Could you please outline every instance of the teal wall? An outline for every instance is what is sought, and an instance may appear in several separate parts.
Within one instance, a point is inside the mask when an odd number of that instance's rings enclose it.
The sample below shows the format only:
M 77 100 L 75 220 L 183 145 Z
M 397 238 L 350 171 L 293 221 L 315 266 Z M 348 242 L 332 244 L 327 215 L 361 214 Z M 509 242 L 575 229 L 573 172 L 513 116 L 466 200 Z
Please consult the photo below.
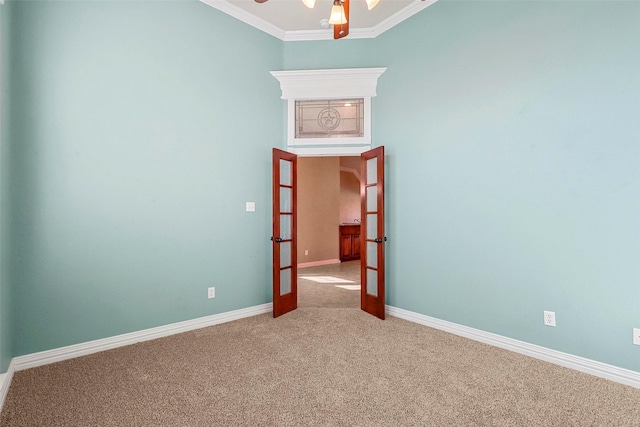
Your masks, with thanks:
M 635 2 L 467 2 L 443 0 L 375 39 L 284 43 L 198 2 L 19 2 L 11 4 L 11 216 L 12 243 L 9 257 L 11 287 L 12 331 L 1 333 L 0 344 L 13 333 L 14 356 L 264 303 L 270 301 L 270 147 L 283 144 L 285 111 L 278 84 L 268 72 L 279 69 L 389 67 L 380 78 L 373 113 L 373 144 L 387 146 L 388 303 L 394 306 L 640 372 L 640 347 L 631 344 L 631 329 L 640 325 L 640 4 Z M 556 310 L 557 328 L 542 326 L 542 310 Z M 244 213 L 244 201 L 256 201 L 257 213 Z M 217 287 L 217 299 L 205 299 L 207 286 Z
M 378 95 L 374 100 L 373 144 L 387 146 L 388 301 L 390 305 L 640 372 L 640 347 L 632 345 L 632 328 L 640 325 L 640 2 L 481 2 L 441 1 L 371 41 L 292 43 L 285 45 L 285 62 L 291 69 L 366 66 L 385 66 L 389 69 L 379 78 Z M 543 310 L 556 311 L 557 328 L 543 326 Z
M 13 268 L 15 316 L 15 356 L 270 302 L 270 194 L 271 148 L 283 141 L 279 84 L 267 71 L 282 68 L 281 41 L 198 2 L 28 2 L 12 3 L 14 61 L 12 78 L 13 138 Z M 245 213 L 245 201 L 256 201 L 257 213 Z M 216 286 L 216 300 L 207 300 L 207 287 Z
M 0 5 L 0 372 L 6 372 L 13 354 L 11 342 L 12 338 L 11 292 L 9 268 L 10 246 L 10 223 L 9 219 L 10 163 L 10 126 L 11 122 L 10 115 L 10 59 L 11 55 L 10 34 L 10 4 Z

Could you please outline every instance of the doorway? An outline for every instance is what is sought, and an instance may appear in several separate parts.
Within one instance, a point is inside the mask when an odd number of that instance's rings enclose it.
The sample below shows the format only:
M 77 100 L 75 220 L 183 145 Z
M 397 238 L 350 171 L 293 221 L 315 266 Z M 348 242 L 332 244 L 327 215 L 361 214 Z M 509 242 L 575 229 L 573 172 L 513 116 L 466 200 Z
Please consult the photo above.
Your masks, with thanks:
M 273 315 L 277 317 L 297 308 L 298 294 L 298 251 L 310 255 L 304 245 L 298 245 L 298 232 L 297 219 L 300 210 L 297 203 L 300 184 L 298 174 L 298 157 L 294 154 L 273 148 L 273 233 L 271 239 L 273 243 Z M 360 187 L 361 236 L 357 236 L 361 241 L 360 283 L 361 309 L 381 319 L 385 319 L 385 260 L 384 207 L 384 147 L 380 146 L 360 154 L 360 169 L 362 177 Z M 336 212 L 335 204 L 339 202 L 339 195 L 331 193 L 332 189 L 340 191 L 338 187 L 329 184 L 339 178 L 334 173 L 319 177 L 320 192 L 305 191 L 303 187 L 301 192 L 314 195 L 310 198 L 316 203 L 312 212 L 317 216 L 309 225 L 309 230 L 326 234 L 327 247 L 332 247 L 334 257 L 336 240 L 335 227 L 340 220 L 334 221 Z M 325 257 L 315 263 L 319 265 L 330 265 L 332 259 Z M 339 165 L 339 158 L 328 158 L 327 162 Z M 314 172 L 310 174 L 317 181 L 318 173 Z M 318 171 L 323 172 L 325 167 L 319 167 Z
M 298 157 L 298 225 L 297 229 L 298 245 L 298 307 L 353 308 L 360 308 L 360 263 L 359 259 L 360 209 L 360 156 L 316 156 L 316 157 Z M 343 245 L 341 234 L 350 229 L 356 230 L 358 238 L 348 245 Z M 353 246 L 356 243 L 357 248 L 346 250 L 342 246 Z

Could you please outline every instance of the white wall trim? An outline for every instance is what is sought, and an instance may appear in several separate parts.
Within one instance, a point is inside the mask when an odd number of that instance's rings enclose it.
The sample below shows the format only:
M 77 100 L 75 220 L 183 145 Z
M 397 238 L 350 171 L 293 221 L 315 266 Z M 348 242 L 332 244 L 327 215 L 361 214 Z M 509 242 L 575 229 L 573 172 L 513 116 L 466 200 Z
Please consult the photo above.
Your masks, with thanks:
M 308 30 L 291 30 L 285 31 L 285 34 L 282 40 L 286 42 L 291 41 L 308 41 L 329 40 L 333 40 L 333 29 Z
M 15 357 L 12 361 L 16 372 L 22 370 L 70 359 L 106 350 L 172 335 L 253 316 L 272 312 L 272 302 L 260 305 L 246 308 L 194 319 L 116 336 L 87 342 L 31 354 Z
M 630 370 L 603 363 L 517 340 L 439 319 L 387 305 L 385 310 L 389 315 L 454 334 L 541 360 L 589 374 L 640 389 L 640 372 Z
M 0 375 L 0 412 L 2 411 L 3 407 L 15 370 L 13 359 L 10 364 L 6 373 Z
M 381 34 L 428 7 L 437 2 L 439 0 L 416 0 L 410 5 L 402 9 L 379 24 L 373 27 L 374 38 Z
M 319 266 L 327 265 L 338 264 L 340 263 L 340 259 L 326 259 L 328 260 L 314 261 L 315 262 L 299 263 L 297 264 L 297 268 L 303 268 Z
M 281 98 L 287 101 L 287 150 L 296 154 L 323 155 L 322 151 L 313 147 L 326 147 L 340 145 L 340 154 L 347 155 L 359 154 L 369 149 L 371 145 L 371 98 L 376 96 L 378 78 L 387 70 L 383 67 L 372 68 L 327 69 L 271 71 L 272 75 L 279 81 L 282 94 Z M 295 102 L 301 100 L 351 99 L 349 98 L 363 98 L 363 133 L 362 137 L 316 139 L 296 138 L 296 113 Z
M 282 93 L 281 99 L 311 99 L 309 100 L 340 98 L 358 98 L 375 97 L 378 78 L 386 71 L 385 67 L 371 68 L 325 69 L 270 71 L 272 75 L 279 80 Z
M 121 335 L 13 358 L 6 373 L 0 375 L 0 412 L 4 404 L 14 373 L 18 371 L 74 358 L 106 350 L 150 340 L 267 313 L 272 312 L 272 303 L 260 305 L 218 314 Z M 387 305 L 386 314 L 396 317 L 511 351 L 630 386 L 640 389 L 640 373 L 535 345 L 465 326 Z
M 287 146 L 286 151 L 293 153 L 302 157 L 325 156 L 350 156 L 359 155 L 364 152 L 371 149 L 370 144 L 369 146 L 349 147 L 340 147 L 336 146 L 328 147 L 307 147 Z
M 272 312 L 273 307 L 272 302 L 260 305 L 175 323 L 139 331 L 54 349 L 13 358 L 6 373 L 0 375 L 0 411 L 2 410 L 13 376 L 14 372 L 74 358 L 128 345 L 190 331 L 253 316 Z
M 282 40 L 285 38 L 285 31 L 274 25 L 224 0 L 199 0 L 202 2 L 231 16 L 255 28 Z
M 291 30 L 285 31 L 283 41 L 287 42 L 292 41 L 310 41 L 333 40 L 333 28 L 328 29 L 314 30 Z M 374 28 L 356 28 L 350 29 L 349 34 L 344 40 L 353 39 L 368 39 L 375 38 L 378 34 Z

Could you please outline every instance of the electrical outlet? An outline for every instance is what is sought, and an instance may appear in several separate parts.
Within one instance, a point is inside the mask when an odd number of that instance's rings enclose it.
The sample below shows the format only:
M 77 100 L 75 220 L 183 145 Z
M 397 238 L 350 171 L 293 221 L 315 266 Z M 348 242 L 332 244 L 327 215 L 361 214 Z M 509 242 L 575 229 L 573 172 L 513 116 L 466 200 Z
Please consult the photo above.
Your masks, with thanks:
M 555 312 L 551 311 L 544 311 L 544 325 L 549 326 L 555 327 L 556 323 Z
M 215 297 L 215 287 L 212 287 L 208 288 L 208 299 L 216 298 Z
M 307 250 L 305 250 L 304 253 L 305 256 L 308 256 L 309 251 Z
M 640 345 L 640 328 L 633 328 L 633 344 L 638 345 Z

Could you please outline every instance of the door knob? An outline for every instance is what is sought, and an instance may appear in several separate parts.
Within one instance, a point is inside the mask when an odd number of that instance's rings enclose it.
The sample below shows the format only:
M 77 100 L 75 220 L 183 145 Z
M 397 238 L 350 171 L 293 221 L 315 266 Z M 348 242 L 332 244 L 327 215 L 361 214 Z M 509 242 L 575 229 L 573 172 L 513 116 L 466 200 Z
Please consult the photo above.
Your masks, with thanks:
M 280 243 L 284 240 L 282 238 L 278 237 L 271 237 L 271 240 L 275 242 L 276 243 Z

